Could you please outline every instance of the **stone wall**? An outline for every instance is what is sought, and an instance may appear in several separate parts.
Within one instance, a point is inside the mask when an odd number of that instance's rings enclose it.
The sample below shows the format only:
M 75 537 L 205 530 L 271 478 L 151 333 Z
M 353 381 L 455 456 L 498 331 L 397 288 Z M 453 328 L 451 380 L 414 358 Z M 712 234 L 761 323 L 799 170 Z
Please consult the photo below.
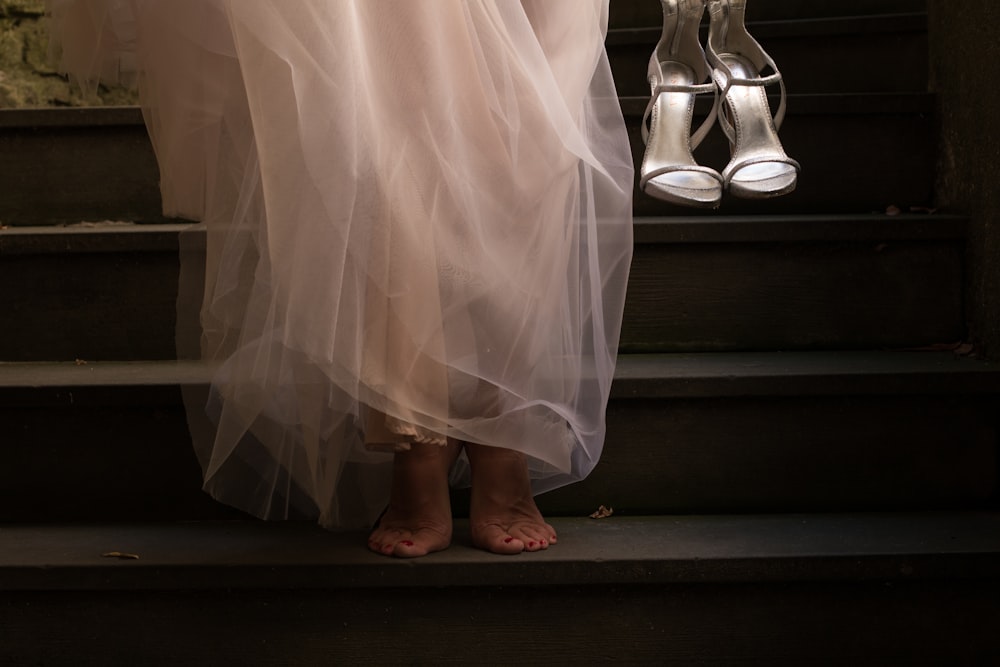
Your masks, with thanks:
M 118 105 L 135 104 L 135 94 L 129 90 L 101 87 L 95 93 L 87 94 L 58 74 L 48 55 L 48 24 L 44 9 L 44 0 L 0 0 L 0 108 L 67 106 Z
M 1000 3 L 965 0 L 930 0 L 930 18 L 932 90 L 938 95 L 941 148 L 937 188 L 938 204 L 942 209 L 970 214 L 968 253 L 968 296 L 966 305 L 972 338 L 990 359 L 1000 360 L 1000 188 L 997 184 L 997 166 L 1000 162 L 1000 49 L 996 29 L 1000 22 Z

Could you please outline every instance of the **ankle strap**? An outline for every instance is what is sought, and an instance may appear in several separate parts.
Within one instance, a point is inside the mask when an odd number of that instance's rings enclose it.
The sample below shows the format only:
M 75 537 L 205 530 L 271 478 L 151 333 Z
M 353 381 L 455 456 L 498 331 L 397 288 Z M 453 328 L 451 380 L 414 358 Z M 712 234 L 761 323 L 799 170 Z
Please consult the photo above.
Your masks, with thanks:
M 732 86 L 767 86 L 777 83 L 780 88 L 780 100 L 778 109 L 772 118 L 776 129 L 780 129 L 787 110 L 787 97 L 784 82 L 776 63 L 748 32 L 745 23 L 745 0 L 709 0 L 710 29 L 706 52 L 707 57 L 714 70 L 713 79 L 721 90 L 723 101 Z M 728 53 L 744 58 L 760 71 L 767 67 L 774 73 L 764 77 L 747 78 L 734 76 L 732 70 L 717 52 L 717 45 Z M 720 125 L 732 143 L 735 139 L 735 130 L 724 114 L 719 114 Z

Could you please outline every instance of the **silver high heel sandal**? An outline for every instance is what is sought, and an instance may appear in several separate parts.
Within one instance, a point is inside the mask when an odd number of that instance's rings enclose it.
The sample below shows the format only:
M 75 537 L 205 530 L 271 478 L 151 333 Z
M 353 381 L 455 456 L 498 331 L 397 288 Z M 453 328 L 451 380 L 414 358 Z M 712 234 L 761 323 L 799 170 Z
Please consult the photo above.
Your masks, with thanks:
M 640 169 L 640 189 L 648 195 L 674 203 L 689 206 L 713 208 L 719 205 L 722 195 L 722 177 L 717 171 L 697 164 L 692 153 L 709 131 L 717 116 L 718 94 L 715 83 L 711 81 L 711 70 L 699 40 L 699 28 L 706 0 L 661 0 L 664 17 L 663 33 L 649 61 L 648 78 L 651 88 L 651 97 L 643 119 L 642 134 L 646 149 Z M 692 118 L 696 96 L 701 93 L 714 93 L 715 99 L 711 113 L 698 129 L 691 135 Z
M 761 199 L 787 194 L 795 189 L 800 165 L 785 154 L 777 134 L 785 115 L 786 97 L 784 83 L 775 63 L 749 34 L 745 26 L 746 0 L 708 0 L 710 23 L 708 58 L 714 69 L 713 76 L 723 99 L 723 111 L 719 116 L 719 123 L 731 144 L 731 161 L 722 173 L 725 185 L 733 195 L 744 198 Z M 764 87 L 779 83 L 781 96 L 777 112 L 772 115 Z M 769 68 L 773 73 L 761 77 L 761 71 Z

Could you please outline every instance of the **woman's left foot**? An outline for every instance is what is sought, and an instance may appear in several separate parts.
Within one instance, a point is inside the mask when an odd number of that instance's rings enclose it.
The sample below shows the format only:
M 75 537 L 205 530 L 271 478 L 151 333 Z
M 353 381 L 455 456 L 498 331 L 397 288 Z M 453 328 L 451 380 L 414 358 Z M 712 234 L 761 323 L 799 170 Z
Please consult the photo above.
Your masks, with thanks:
M 470 525 L 472 542 L 475 546 L 494 553 L 510 555 L 543 550 L 558 540 L 553 528 L 547 524 L 538 509 L 531 492 L 526 460 L 523 454 L 507 449 L 467 443 L 465 447 L 472 469 L 472 492 L 470 510 Z

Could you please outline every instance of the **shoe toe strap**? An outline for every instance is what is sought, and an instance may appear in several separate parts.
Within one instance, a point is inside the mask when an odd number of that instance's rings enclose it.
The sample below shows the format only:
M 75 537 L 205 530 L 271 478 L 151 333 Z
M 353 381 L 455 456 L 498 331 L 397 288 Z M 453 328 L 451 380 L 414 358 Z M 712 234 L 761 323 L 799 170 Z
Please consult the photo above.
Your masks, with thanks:
M 702 173 L 710 176 L 717 180 L 721 185 L 723 181 L 722 175 L 714 169 L 696 164 L 672 164 L 655 169 L 641 174 L 640 183 L 640 189 L 644 188 L 648 182 L 660 176 L 672 173 L 683 172 L 693 172 Z
M 801 169 L 800 164 L 795 160 L 783 154 L 777 153 L 762 154 L 747 158 L 734 163 L 730 163 L 724 170 L 722 174 L 724 182 L 727 186 L 731 183 L 735 174 L 744 168 L 758 164 L 773 163 L 786 164 L 792 166 L 798 173 Z

